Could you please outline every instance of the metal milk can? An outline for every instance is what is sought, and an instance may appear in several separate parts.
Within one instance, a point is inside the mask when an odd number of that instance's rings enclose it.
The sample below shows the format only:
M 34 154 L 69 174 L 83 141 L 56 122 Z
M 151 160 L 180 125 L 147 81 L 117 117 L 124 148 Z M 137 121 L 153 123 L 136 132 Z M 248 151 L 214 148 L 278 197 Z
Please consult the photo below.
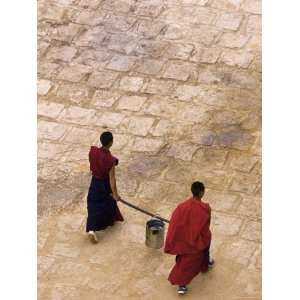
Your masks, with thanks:
M 149 248 L 159 249 L 163 247 L 164 243 L 164 236 L 165 226 L 164 222 L 159 219 L 155 218 L 150 219 L 152 220 L 147 221 L 146 226 L 146 238 L 145 242 L 146 246 L 151 247 Z

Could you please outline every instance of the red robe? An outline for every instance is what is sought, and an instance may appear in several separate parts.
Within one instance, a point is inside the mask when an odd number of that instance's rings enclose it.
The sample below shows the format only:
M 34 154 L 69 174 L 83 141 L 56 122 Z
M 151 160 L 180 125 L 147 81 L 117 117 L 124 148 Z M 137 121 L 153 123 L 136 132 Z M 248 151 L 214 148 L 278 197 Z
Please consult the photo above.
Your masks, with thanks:
M 172 284 L 181 285 L 188 285 L 194 277 L 200 272 L 206 272 L 208 268 L 208 262 L 209 258 L 206 254 L 211 242 L 211 232 L 209 228 L 211 216 L 211 210 L 209 205 L 192 197 L 178 205 L 172 214 L 168 230 L 164 251 L 169 254 L 176 255 L 176 263 L 169 275 L 168 279 Z

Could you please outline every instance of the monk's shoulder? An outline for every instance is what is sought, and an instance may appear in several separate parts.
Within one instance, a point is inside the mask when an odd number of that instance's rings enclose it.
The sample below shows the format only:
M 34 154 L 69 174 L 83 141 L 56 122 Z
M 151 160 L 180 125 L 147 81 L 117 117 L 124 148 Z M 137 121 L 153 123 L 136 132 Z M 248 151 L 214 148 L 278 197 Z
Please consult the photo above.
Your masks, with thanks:
M 201 202 L 201 207 L 207 211 L 210 212 L 211 211 L 211 207 L 210 207 L 209 203 L 205 202 Z

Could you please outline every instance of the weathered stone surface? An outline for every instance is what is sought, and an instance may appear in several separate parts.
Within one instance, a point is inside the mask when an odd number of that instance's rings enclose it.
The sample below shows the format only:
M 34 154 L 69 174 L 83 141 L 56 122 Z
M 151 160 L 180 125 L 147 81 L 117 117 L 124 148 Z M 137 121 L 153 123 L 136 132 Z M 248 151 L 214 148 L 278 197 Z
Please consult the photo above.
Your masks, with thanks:
M 221 50 L 217 48 L 203 48 L 203 51 L 199 60 L 195 60 L 203 63 L 207 63 L 212 64 L 216 63 L 221 53 Z
M 151 21 L 141 20 L 142 21 L 138 21 L 133 30 L 136 33 L 140 36 L 146 39 L 153 39 L 161 33 L 165 29 L 167 25 L 163 22 L 155 22 Z
M 207 146 L 211 146 L 213 143 L 215 139 L 216 135 L 214 131 L 210 130 L 201 130 L 196 128 L 196 129 L 193 130 L 192 135 L 192 142 L 196 144 Z
M 224 33 L 221 37 L 219 41 L 219 44 L 224 47 L 231 48 L 241 48 L 246 45 L 246 44 L 249 40 L 250 36 L 248 35 L 244 35 L 235 33 L 231 33 L 227 32 L 229 33 Z
M 235 194 L 231 194 L 212 190 L 208 190 L 205 194 L 204 198 L 209 200 L 208 201 L 213 210 L 216 211 L 232 213 L 234 209 L 238 202 L 238 196 Z
M 256 197 L 250 196 L 244 196 L 241 203 L 238 208 L 237 211 L 238 214 L 247 216 L 249 217 L 261 219 L 261 199 Z
M 75 36 L 79 34 L 82 29 L 81 25 L 70 23 L 66 25 L 64 24 L 57 26 L 51 28 L 49 35 L 51 35 L 52 38 L 59 41 L 71 43 Z
M 42 159 L 49 159 L 53 158 L 57 160 L 59 160 L 63 155 L 69 151 L 69 146 L 67 145 L 58 144 L 51 142 L 46 141 L 38 143 L 38 157 Z
M 133 111 L 139 111 L 147 99 L 146 97 L 134 96 L 123 96 L 119 101 L 117 108 L 122 110 L 123 109 Z
M 261 16 L 259 15 L 250 15 L 247 22 L 247 26 L 246 29 L 248 33 L 261 33 L 262 23 Z
M 194 69 L 195 69 L 193 64 L 185 62 L 172 62 L 167 66 L 166 70 L 163 75 L 164 78 L 177 79 L 175 80 L 185 81 L 190 77 Z
M 239 28 L 240 25 L 242 20 L 242 16 L 238 14 L 234 13 L 224 13 L 217 19 L 216 26 L 220 28 L 227 29 L 235 31 Z
M 161 1 L 157 0 L 148 1 L 142 0 L 141 2 L 140 0 L 135 11 L 136 14 L 143 16 L 152 17 L 156 17 L 159 15 L 163 8 Z
M 156 126 L 150 131 L 153 136 L 163 136 L 167 134 L 170 131 L 172 124 L 170 121 L 166 120 L 160 120 Z
M 37 269 L 38 277 L 40 277 L 46 274 L 50 269 L 55 262 L 55 258 L 54 257 L 46 256 L 38 256 L 38 260 L 37 258 L 38 264 Z
M 50 48 L 50 49 L 47 54 L 47 58 L 50 60 L 61 60 L 66 62 L 70 62 L 73 59 L 77 52 L 76 48 L 67 46 L 64 46 L 60 47 L 56 47 Z
M 74 245 L 72 245 L 65 243 L 56 243 L 53 249 L 53 252 L 52 252 L 54 256 L 61 256 L 73 258 L 78 257 L 80 252 L 78 248 L 74 247 Z
M 101 72 L 93 72 L 89 78 L 87 84 L 93 87 L 100 88 L 107 88 L 111 87 L 117 78 L 119 74 L 109 71 Z
M 215 168 L 221 168 L 225 163 L 228 156 L 228 151 L 221 149 L 210 148 L 212 147 L 208 148 L 203 148 L 199 149 L 195 155 L 194 159 L 197 163 L 197 164 L 201 169 L 201 167 L 206 168 L 204 167 Z
M 101 113 L 101 114 L 97 120 L 96 123 L 98 126 L 101 126 L 105 128 L 115 128 L 121 123 L 125 116 L 125 115 L 119 113 L 109 112 L 104 112 L 106 113 Z
M 227 259 L 235 260 L 234 261 L 246 267 L 248 266 L 252 257 L 255 252 L 257 246 L 256 243 L 249 241 L 242 240 L 238 240 L 224 247 L 221 255 Z
M 242 219 L 239 218 L 234 216 L 230 216 L 218 213 L 214 213 L 212 218 L 213 222 L 212 227 L 214 232 L 227 236 L 231 236 L 236 235 L 238 234 L 242 225 Z
M 175 114 L 176 114 L 177 108 L 177 107 L 176 103 L 171 101 L 170 102 L 168 98 L 156 98 L 146 101 L 148 102 L 144 105 L 143 110 L 145 113 L 150 114 L 157 116 L 164 117 L 170 117 Z
M 255 14 L 261 14 L 261 0 L 248 0 L 244 1 L 241 7 L 241 8 L 247 12 Z
M 85 25 L 94 26 L 92 27 L 99 25 L 104 21 L 106 14 L 104 11 L 86 10 L 84 10 L 80 12 L 76 19 L 76 23 Z
M 111 54 L 106 51 L 100 50 L 90 49 L 86 49 L 88 50 L 83 50 L 78 57 L 74 59 L 74 63 L 75 62 L 79 64 L 87 65 L 93 67 L 93 69 L 102 69 L 109 60 L 111 56 Z
M 152 75 L 156 75 L 159 74 L 162 69 L 164 64 L 165 64 L 165 61 L 158 60 L 152 59 L 142 59 L 141 62 L 138 63 L 138 68 L 137 66 L 136 71 L 140 73 Z
M 91 103 L 92 105 L 98 108 L 106 107 L 110 107 L 120 98 L 120 94 L 119 94 L 116 92 L 109 91 L 105 90 L 96 90 Z
M 209 116 L 206 109 L 198 106 L 196 110 L 194 105 L 185 105 L 185 107 L 179 112 L 179 116 L 178 117 L 186 122 L 190 122 L 200 124 L 207 123 L 210 117 Z
M 101 0 L 102 4 L 102 7 L 108 10 L 109 10 L 121 13 L 128 13 L 131 11 L 134 1 L 132 0 L 120 0 L 122 1 L 116 0 Z
M 154 79 L 151 79 L 150 82 L 147 83 L 145 89 L 144 87 L 143 92 L 150 94 L 154 94 L 165 95 L 171 94 L 173 90 L 174 90 L 176 85 L 174 82 L 170 81 Z
M 63 21 L 66 10 L 64 7 L 54 5 L 48 6 L 41 4 L 39 4 L 38 7 L 38 15 L 40 19 L 50 20 L 53 21 L 58 22 L 58 23 Z
M 95 115 L 96 115 L 96 111 L 91 109 L 87 109 L 75 106 L 74 106 L 67 108 L 60 114 L 59 119 L 61 121 L 73 123 L 81 125 L 90 125 L 94 124 L 96 120 Z
M 73 102 L 77 104 L 86 103 L 90 101 L 90 92 L 88 88 L 84 85 L 74 84 L 62 84 L 57 88 L 56 95 L 57 99 L 62 99 Z
M 238 174 L 240 175 L 236 176 L 232 183 L 229 190 L 242 192 L 250 194 L 250 193 L 254 192 L 255 189 L 257 185 L 258 181 L 256 177 L 254 179 L 252 176 L 243 174 Z
M 261 222 L 253 221 L 249 221 L 244 227 L 241 234 L 241 237 L 249 240 L 256 241 L 261 241 Z
M 163 147 L 164 143 L 165 142 L 161 139 L 145 138 L 143 138 L 137 137 L 133 145 L 132 149 L 133 151 L 142 152 L 151 152 L 156 153 Z
M 251 170 L 257 162 L 258 160 L 258 158 L 254 156 L 245 154 L 243 153 L 242 155 L 237 157 L 233 157 L 231 160 L 230 166 L 234 169 L 243 172 L 250 172 Z
M 92 69 L 89 67 L 84 65 L 76 64 L 77 65 L 72 65 L 64 68 L 59 74 L 57 77 L 57 79 L 74 82 L 78 82 L 82 80 L 86 75 L 92 72 Z
M 129 119 L 128 130 L 129 132 L 135 135 L 137 135 L 146 136 L 152 126 L 154 122 L 154 119 L 152 118 L 140 117 L 132 117 Z
M 129 71 L 134 65 L 137 59 L 135 57 L 131 57 L 127 56 L 115 55 L 107 65 L 106 68 L 111 70 L 118 71 Z
M 179 85 L 173 94 L 173 97 L 177 99 L 179 99 L 183 101 L 191 101 L 192 99 L 201 95 L 203 90 L 201 86 L 182 85 Z
M 51 81 L 47 80 L 40 79 L 39 81 L 38 79 L 37 87 L 37 91 L 38 95 L 39 95 L 43 96 L 47 94 L 52 86 L 52 85 Z
M 140 77 L 126 76 L 122 78 L 120 82 L 120 89 L 127 91 L 133 92 L 137 92 L 138 91 L 143 87 L 144 79 Z
M 43 62 L 38 64 L 38 74 L 42 77 L 46 78 L 50 78 L 57 73 L 57 72 L 60 68 L 59 64 L 47 62 Z
M 187 161 L 189 161 L 192 159 L 193 155 L 196 151 L 199 146 L 191 144 L 182 143 L 172 144 L 167 154 L 168 156 Z
M 130 16 L 131 17 L 123 16 L 117 16 L 113 14 L 107 14 L 103 23 L 104 23 L 104 27 L 107 32 L 116 32 L 123 31 L 123 32 L 127 31 L 133 26 L 136 21 L 136 19 Z
M 210 5 L 211 5 L 211 7 L 218 9 L 232 11 L 238 10 L 240 6 L 243 1 L 244 0 L 213 0 Z
M 245 68 L 249 67 L 250 63 L 253 61 L 254 57 L 255 56 L 251 53 L 245 53 L 245 51 L 229 50 L 225 51 L 224 51 L 221 56 L 220 61 L 230 66 L 236 66 L 240 67 Z
M 64 105 L 52 102 L 43 101 L 39 101 L 38 104 L 38 115 L 39 115 L 55 119 L 56 118 L 58 117 L 63 110 L 64 109 Z
M 107 33 L 102 29 L 104 28 L 100 26 L 96 26 L 96 27 L 89 29 L 82 34 L 81 35 L 75 42 L 77 46 L 88 47 L 95 47 L 100 46 L 107 35 Z
M 67 131 L 69 128 L 68 126 L 61 124 L 53 122 L 43 121 L 39 121 L 38 124 L 38 138 L 40 139 L 44 139 L 57 140 L 64 136 L 64 135 Z
M 72 130 L 67 134 L 63 140 L 63 141 L 68 143 L 75 144 L 89 145 L 89 146 L 95 143 L 99 139 L 100 133 L 95 131 L 87 130 L 89 129 L 79 128 L 72 128 Z
M 166 56 L 171 59 L 178 59 L 187 60 L 190 56 L 194 48 L 194 46 L 190 44 L 172 44 L 167 48 L 166 52 Z

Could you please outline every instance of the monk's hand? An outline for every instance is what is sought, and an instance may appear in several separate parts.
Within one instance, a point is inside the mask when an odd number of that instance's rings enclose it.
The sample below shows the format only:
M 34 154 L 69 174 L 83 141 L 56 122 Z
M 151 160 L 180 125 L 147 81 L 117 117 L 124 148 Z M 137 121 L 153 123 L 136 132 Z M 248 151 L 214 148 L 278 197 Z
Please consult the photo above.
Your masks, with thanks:
M 120 201 L 121 198 L 120 197 L 118 194 L 113 194 L 113 197 L 115 201 Z

